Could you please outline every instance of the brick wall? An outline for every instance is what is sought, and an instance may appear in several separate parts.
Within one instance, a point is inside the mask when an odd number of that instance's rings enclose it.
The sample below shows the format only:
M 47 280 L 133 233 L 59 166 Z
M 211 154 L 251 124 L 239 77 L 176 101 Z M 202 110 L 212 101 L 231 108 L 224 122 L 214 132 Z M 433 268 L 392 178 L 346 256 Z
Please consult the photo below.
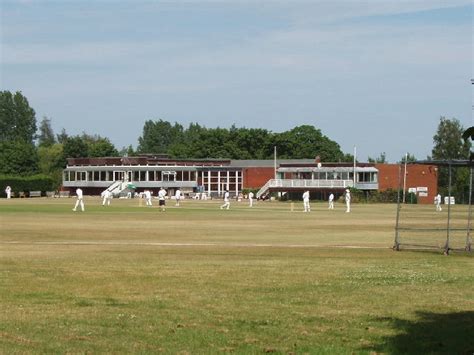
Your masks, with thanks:
M 266 184 L 269 180 L 274 178 L 274 167 L 253 167 L 251 168 L 247 168 L 243 169 L 243 188 L 259 188 Z
M 406 187 L 407 191 L 409 188 L 426 187 L 428 190 L 428 196 L 424 197 L 418 194 L 418 203 L 429 204 L 433 203 L 434 198 L 438 192 L 437 188 L 438 174 L 437 167 L 432 165 L 425 165 L 407 164 Z M 379 190 L 382 191 L 389 189 L 397 189 L 399 184 L 399 164 L 376 164 L 375 166 L 379 171 Z M 402 164 L 401 179 L 401 185 L 403 188 L 403 177 L 404 167 Z

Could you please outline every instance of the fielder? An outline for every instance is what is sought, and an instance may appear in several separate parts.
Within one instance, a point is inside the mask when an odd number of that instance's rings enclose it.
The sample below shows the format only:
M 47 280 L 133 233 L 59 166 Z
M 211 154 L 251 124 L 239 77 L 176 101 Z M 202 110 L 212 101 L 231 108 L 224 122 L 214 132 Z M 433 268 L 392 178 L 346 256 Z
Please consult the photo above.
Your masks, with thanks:
M 304 192 L 302 198 L 303 198 L 304 208 L 304 212 L 310 212 L 310 206 L 309 202 L 310 196 L 309 190 L 308 190 Z
M 145 190 L 144 193 L 145 200 L 146 202 L 146 206 L 152 206 L 152 200 L 151 191 L 149 190 Z
M 332 192 L 329 196 L 329 208 L 327 208 L 331 210 L 334 209 L 334 195 Z
M 440 194 L 437 194 L 434 199 L 436 206 L 436 210 L 437 212 L 441 212 L 442 211 L 441 204 L 442 199 Z
M 249 192 L 248 196 L 249 202 L 249 207 L 253 207 L 253 202 L 254 194 L 253 192 Z
M 346 213 L 349 213 L 351 209 L 351 199 L 350 190 L 346 188 L 345 193 L 346 209 Z
M 179 188 L 178 188 L 175 193 L 176 206 L 178 207 L 180 206 L 181 192 Z
M 79 204 L 83 213 L 84 211 L 83 193 L 82 189 L 78 188 L 76 190 L 76 201 L 75 206 L 73 209 L 73 211 L 76 211 Z
M 5 191 L 7 198 L 8 199 L 12 198 L 11 197 L 11 188 L 10 186 L 6 186 Z
M 229 210 L 230 206 L 229 192 L 226 189 L 224 196 L 224 204 L 220 206 L 220 209 L 224 209 L 224 208 L 228 210 Z
M 158 193 L 159 204 L 161 212 L 164 212 L 165 210 L 165 197 L 167 194 L 166 190 L 162 187 L 161 187 Z
M 112 193 L 108 190 L 105 190 L 102 195 L 103 195 L 103 199 L 102 206 L 105 206 L 107 204 L 109 207 L 111 202 L 112 197 Z

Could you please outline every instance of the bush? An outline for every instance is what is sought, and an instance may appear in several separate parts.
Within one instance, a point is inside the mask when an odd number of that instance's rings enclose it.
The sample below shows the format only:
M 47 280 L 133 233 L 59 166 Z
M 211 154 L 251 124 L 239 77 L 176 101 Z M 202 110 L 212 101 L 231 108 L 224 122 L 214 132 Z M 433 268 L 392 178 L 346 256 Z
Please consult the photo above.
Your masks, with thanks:
M 26 177 L 14 176 L 0 176 L 0 187 L 2 187 L 0 192 L 3 197 L 7 196 L 4 191 L 6 186 L 10 186 L 13 192 L 17 195 L 21 192 L 29 193 L 31 191 L 42 191 L 43 195 L 47 191 L 54 190 L 55 185 L 53 180 L 51 177 L 44 175 L 35 175 Z

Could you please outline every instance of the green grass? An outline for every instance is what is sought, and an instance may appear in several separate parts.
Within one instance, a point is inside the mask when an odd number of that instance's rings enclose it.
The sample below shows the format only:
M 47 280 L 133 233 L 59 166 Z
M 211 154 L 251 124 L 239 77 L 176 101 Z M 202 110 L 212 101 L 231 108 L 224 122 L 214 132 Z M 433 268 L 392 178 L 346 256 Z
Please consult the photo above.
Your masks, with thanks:
M 440 251 L 392 251 L 395 219 L 395 205 L 354 205 L 352 214 L 345 214 L 342 204 L 334 211 L 328 211 L 325 204 L 312 204 L 312 214 L 301 213 L 302 205 L 297 203 L 292 213 L 290 203 L 260 203 L 253 209 L 234 203 L 229 211 L 219 211 L 220 201 L 197 202 L 185 201 L 180 209 L 170 205 L 164 214 L 156 208 L 140 207 L 137 201 L 115 200 L 109 208 L 101 207 L 99 199 L 87 198 L 85 213 L 71 212 L 73 199 L 20 199 L 0 202 L 0 353 L 224 353 L 308 353 L 315 354 L 390 353 L 472 353 L 474 349 L 474 259 L 472 254 L 457 252 L 446 258 Z M 446 215 L 434 214 L 432 206 L 416 206 L 421 217 L 417 224 L 443 225 Z

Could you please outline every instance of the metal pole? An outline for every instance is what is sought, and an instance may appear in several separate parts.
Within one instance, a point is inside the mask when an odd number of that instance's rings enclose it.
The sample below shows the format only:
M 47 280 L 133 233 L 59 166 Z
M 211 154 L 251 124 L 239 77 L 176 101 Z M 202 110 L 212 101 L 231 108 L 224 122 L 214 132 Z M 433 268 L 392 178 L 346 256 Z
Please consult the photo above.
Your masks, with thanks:
M 467 233 L 465 250 L 469 252 L 471 252 L 472 242 L 471 234 L 470 233 L 471 229 L 472 211 L 472 204 L 471 206 L 472 200 L 472 189 L 473 181 L 472 183 L 473 175 L 473 169 L 471 165 L 470 170 L 469 193 L 469 197 L 468 202 L 469 200 L 468 217 L 468 222 Z
M 407 163 L 408 153 L 406 153 L 405 158 L 404 170 L 403 187 L 403 202 L 405 205 L 406 199 L 406 183 L 407 167 Z
M 397 195 L 397 211 L 396 216 L 395 235 L 395 239 L 394 243 L 393 250 L 399 251 L 400 250 L 399 223 L 401 206 L 400 199 L 401 176 L 401 167 L 399 164 L 398 188 Z
M 356 188 L 356 146 L 354 146 L 354 153 L 353 170 L 353 187 Z
M 452 176 L 452 172 L 451 163 L 450 161 L 448 166 L 449 172 L 448 193 L 448 208 L 447 229 L 447 236 L 446 241 L 444 254 L 447 255 L 449 254 L 450 246 L 450 227 L 451 207 L 451 192 Z
M 277 179 L 277 148 L 278 147 L 274 146 L 274 179 Z

